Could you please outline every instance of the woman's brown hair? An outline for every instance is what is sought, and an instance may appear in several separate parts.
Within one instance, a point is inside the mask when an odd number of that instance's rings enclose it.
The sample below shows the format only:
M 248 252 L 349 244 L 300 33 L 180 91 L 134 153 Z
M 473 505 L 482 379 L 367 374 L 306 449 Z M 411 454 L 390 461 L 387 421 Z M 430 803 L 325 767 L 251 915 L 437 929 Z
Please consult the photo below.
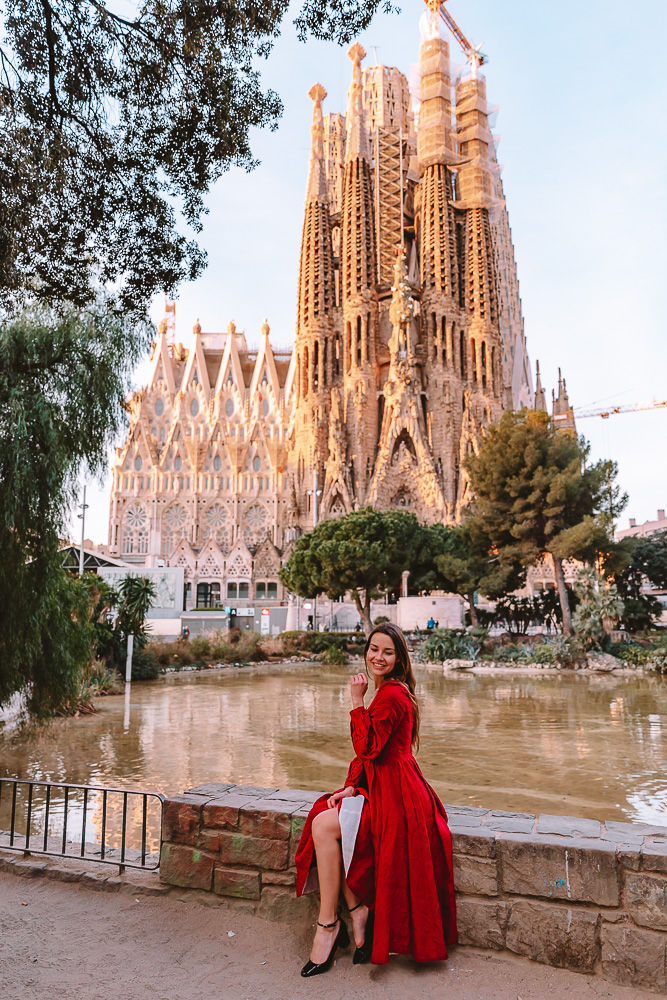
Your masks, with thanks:
M 416 682 L 413 672 L 409 653 L 403 633 L 399 627 L 390 622 L 386 622 L 374 627 L 367 639 L 364 652 L 364 660 L 365 666 L 368 652 L 373 636 L 379 633 L 386 635 L 393 641 L 396 657 L 395 665 L 391 673 L 385 677 L 400 682 L 407 690 L 412 704 L 413 712 L 413 723 L 411 743 L 416 752 L 419 748 L 420 708 L 416 695 Z

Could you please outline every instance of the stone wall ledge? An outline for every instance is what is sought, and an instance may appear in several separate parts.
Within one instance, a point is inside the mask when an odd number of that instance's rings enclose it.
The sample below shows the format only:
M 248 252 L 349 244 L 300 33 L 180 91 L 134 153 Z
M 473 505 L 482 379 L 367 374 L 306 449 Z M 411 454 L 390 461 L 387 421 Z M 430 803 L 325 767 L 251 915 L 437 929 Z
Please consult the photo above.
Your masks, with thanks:
M 597 821 L 566 816 L 539 815 L 446 804 L 453 840 L 461 945 L 508 951 L 553 966 L 600 976 L 616 983 L 667 993 L 667 828 L 646 824 Z M 261 915 L 302 922 L 313 918 L 313 900 L 294 898 L 294 856 L 308 811 L 322 793 L 318 791 L 207 783 L 166 799 L 164 810 L 160 879 L 163 884 L 207 891 L 221 898 L 245 900 Z

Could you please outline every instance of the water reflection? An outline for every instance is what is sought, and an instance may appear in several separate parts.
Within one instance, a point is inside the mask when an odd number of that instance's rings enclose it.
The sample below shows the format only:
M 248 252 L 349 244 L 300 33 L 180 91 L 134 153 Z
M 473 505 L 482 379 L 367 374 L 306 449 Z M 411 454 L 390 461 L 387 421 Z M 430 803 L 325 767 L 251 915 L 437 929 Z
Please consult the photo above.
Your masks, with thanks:
M 418 678 L 423 711 L 421 768 L 444 800 L 505 810 L 570 814 L 592 818 L 631 819 L 667 823 L 667 753 L 664 731 L 667 688 L 661 676 L 584 676 L 573 674 L 456 674 L 443 677 L 439 671 L 420 670 Z M 347 670 L 281 667 L 268 670 L 175 675 L 133 687 L 128 727 L 123 696 L 103 699 L 97 716 L 57 721 L 42 731 L 0 734 L 0 775 L 175 792 L 199 783 L 218 780 L 274 787 L 333 788 L 341 786 L 351 752 L 348 730 Z

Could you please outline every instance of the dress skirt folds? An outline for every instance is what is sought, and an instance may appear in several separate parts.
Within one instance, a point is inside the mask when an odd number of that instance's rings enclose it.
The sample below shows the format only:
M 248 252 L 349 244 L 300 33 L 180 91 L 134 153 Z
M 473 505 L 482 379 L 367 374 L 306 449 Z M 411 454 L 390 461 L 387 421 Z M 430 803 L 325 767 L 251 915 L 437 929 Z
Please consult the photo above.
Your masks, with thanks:
M 345 786 L 355 787 L 355 797 L 339 800 L 343 858 L 348 886 L 375 914 L 375 926 L 371 961 L 376 964 L 387 964 L 390 953 L 411 955 L 417 962 L 447 959 L 447 945 L 455 943 L 457 938 L 452 861 L 452 841 L 443 805 L 423 776 L 411 750 L 412 704 L 404 684 L 389 679 L 382 684 L 368 709 L 358 708 L 351 711 L 351 736 L 356 755 L 349 768 Z M 314 817 L 327 809 L 328 794 L 318 799 L 309 813 L 296 856 L 298 896 L 317 888 L 317 868 L 311 829 Z

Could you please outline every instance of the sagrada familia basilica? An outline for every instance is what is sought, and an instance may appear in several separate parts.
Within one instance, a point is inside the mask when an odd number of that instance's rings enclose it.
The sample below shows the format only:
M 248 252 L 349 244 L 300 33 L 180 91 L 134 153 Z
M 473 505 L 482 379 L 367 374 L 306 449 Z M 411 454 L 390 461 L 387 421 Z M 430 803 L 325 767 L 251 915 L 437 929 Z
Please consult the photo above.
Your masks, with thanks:
M 345 114 L 322 111 L 327 92 L 317 83 L 311 90 L 313 122 L 300 260 L 296 338 L 292 352 L 273 351 L 266 322 L 255 350 L 230 321 L 226 333 L 204 333 L 198 323 L 188 351 L 173 338 L 173 312 L 160 325 L 147 387 L 132 398 L 129 437 L 115 457 L 111 503 L 109 554 L 130 563 L 184 567 L 189 604 L 237 598 L 267 599 L 283 597 L 278 572 L 297 537 L 317 522 L 366 505 L 411 510 L 424 522 L 455 522 L 468 496 L 463 461 L 504 409 L 535 405 L 523 324 L 513 245 L 489 115 L 485 80 L 474 65 L 470 75 L 451 81 L 449 48 L 432 14 L 422 24 L 419 96 L 411 94 L 406 76 L 397 67 L 363 65 L 365 50 L 356 43 L 349 51 L 353 75 Z

